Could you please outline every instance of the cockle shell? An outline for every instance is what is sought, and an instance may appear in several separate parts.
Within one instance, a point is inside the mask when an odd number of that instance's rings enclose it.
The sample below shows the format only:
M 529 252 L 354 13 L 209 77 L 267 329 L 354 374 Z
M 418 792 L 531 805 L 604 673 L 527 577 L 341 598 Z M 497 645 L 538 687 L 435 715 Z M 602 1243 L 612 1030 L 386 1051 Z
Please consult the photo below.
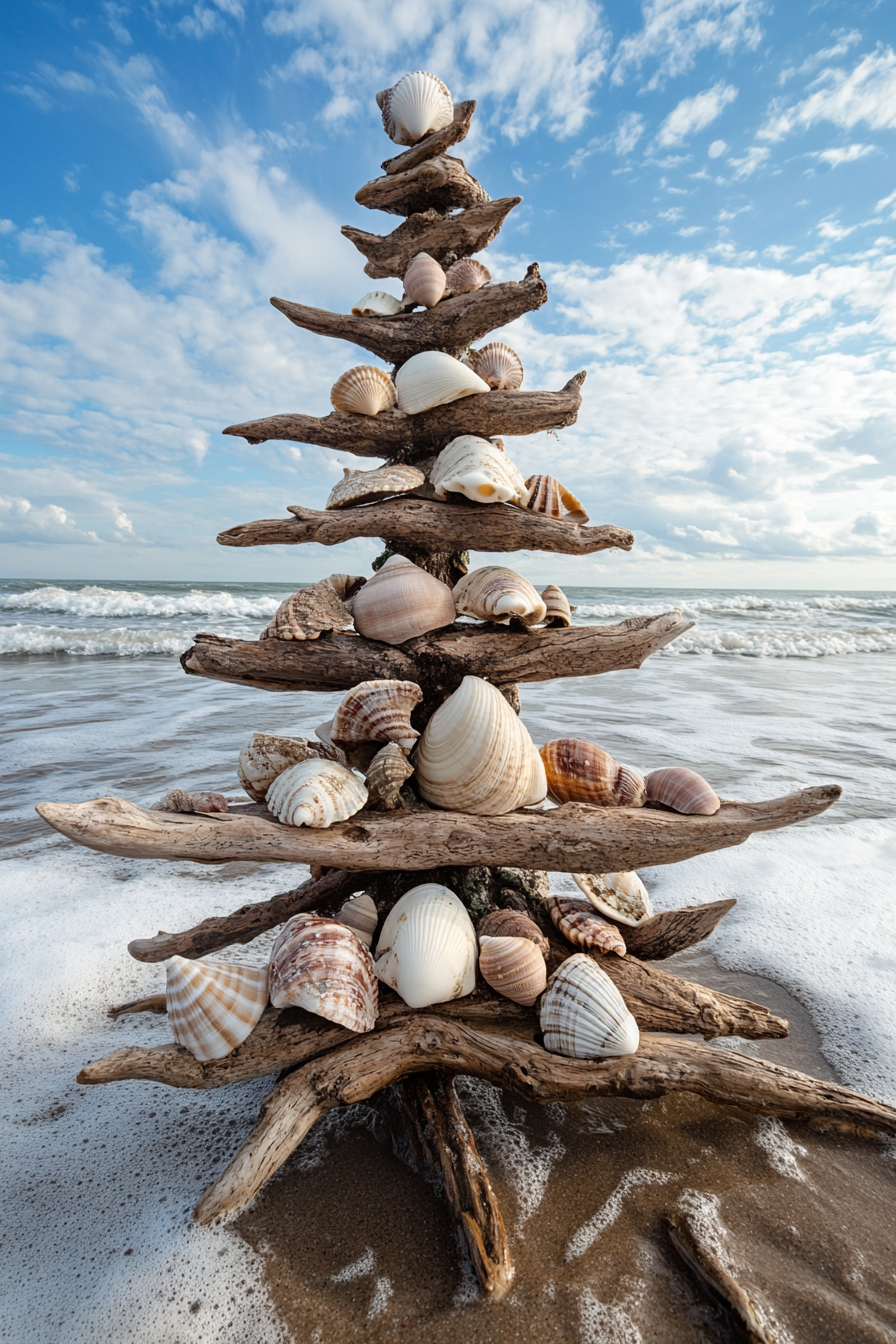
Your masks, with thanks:
M 579 500 L 553 476 L 536 474 L 526 479 L 526 494 L 522 504 L 527 510 L 576 525 L 587 523 L 589 518 Z
M 547 790 L 544 768 L 527 730 L 501 693 L 488 682 L 473 676 L 465 676 L 457 690 L 431 716 L 414 755 L 417 788 L 421 796 L 436 807 L 487 816 L 499 815 L 542 801 Z
M 397 901 L 385 919 L 376 950 L 376 972 L 380 980 L 394 988 L 409 1007 L 420 1008 L 466 996 L 475 989 L 476 957 L 476 935 L 467 911 L 456 895 L 447 888 L 435 883 L 426 883 L 412 889 Z
M 604 750 L 590 743 L 576 739 L 556 739 L 544 745 L 540 750 L 548 781 L 548 796 L 556 803 L 576 802 L 599 806 L 642 806 L 645 799 L 645 784 L 643 779 L 632 767 L 619 764 Z
M 405 74 L 394 86 L 377 94 L 376 101 L 382 113 L 384 131 L 394 143 L 411 146 L 428 135 L 449 125 L 455 116 L 450 91 L 440 79 L 424 70 Z
M 325 631 L 341 629 L 351 624 L 352 618 L 345 604 L 346 597 L 365 582 L 363 577 L 338 574 L 304 588 L 284 599 L 261 635 L 260 639 L 300 640 L 316 639 Z
M 425 351 L 413 356 L 402 365 L 394 378 L 399 409 L 408 415 L 415 415 L 438 406 L 449 404 L 456 400 L 490 390 L 487 383 L 459 360 L 442 351 Z
M 572 875 L 575 882 L 594 907 L 614 921 L 632 927 L 636 927 L 652 917 L 654 913 L 647 890 L 636 872 L 618 872 L 606 874 L 593 874 L 577 873 Z
M 457 612 L 489 621 L 506 621 L 515 616 L 529 626 L 538 624 L 545 619 L 546 606 L 534 587 L 520 575 L 508 567 L 493 565 L 479 568 L 463 576 L 452 591 Z
M 425 474 L 415 467 L 397 463 L 391 463 L 367 472 L 363 470 L 354 471 L 344 468 L 343 480 L 333 487 L 326 503 L 326 509 L 332 510 L 361 505 L 382 498 L 412 491 L 425 483 Z
M 166 1004 L 169 1022 L 176 1041 L 187 1049 L 200 1061 L 223 1058 L 247 1038 L 260 1018 L 267 1003 L 267 969 L 212 961 L 199 961 L 173 956 L 167 962 Z
M 427 632 L 453 623 L 456 614 L 450 587 L 402 556 L 393 554 L 356 595 L 352 607 L 355 628 L 362 636 L 392 645 L 397 645 Z
M 427 309 L 433 308 L 444 296 L 446 288 L 446 277 L 444 271 L 437 261 L 425 252 L 420 252 L 412 259 L 405 273 L 403 303 L 420 305 Z
M 331 403 L 336 411 L 374 416 L 385 409 L 394 405 L 396 400 L 396 389 L 389 374 L 373 366 L 357 366 L 342 374 L 333 386 L 330 395 Z
M 326 828 L 351 816 L 362 808 L 367 800 L 367 789 L 350 769 L 336 762 L 309 759 L 292 766 L 278 776 L 267 792 L 266 803 L 268 810 L 284 824 L 294 826 L 306 825 L 313 828 Z
M 352 315 L 371 316 L 380 316 L 393 315 L 401 310 L 402 306 L 401 302 L 388 292 L 380 291 L 373 291 L 364 295 L 351 309 Z
M 551 977 L 540 1008 L 540 1023 L 544 1036 L 545 1050 L 569 1057 L 582 1059 L 612 1057 L 636 1053 L 639 1043 L 639 1029 L 613 981 L 590 956 L 579 953 L 568 958 Z
M 547 978 L 545 959 L 540 949 L 530 939 L 510 936 L 492 936 L 480 934 L 479 970 L 487 984 L 498 993 L 519 1004 L 531 1006 L 545 989 Z
M 542 600 L 545 604 L 546 610 L 544 625 L 551 627 L 569 627 L 571 623 L 572 608 L 564 592 L 557 585 L 548 585 L 541 593 Z
M 336 746 L 302 738 L 291 738 L 255 733 L 248 744 L 241 751 L 237 768 L 240 781 L 247 794 L 256 802 L 263 802 L 271 785 L 284 771 L 301 761 L 312 759 L 323 759 L 334 760 L 344 765 L 346 761 L 344 752 Z
M 373 937 L 378 921 L 378 912 L 374 901 L 367 893 L 363 893 L 345 902 L 334 918 L 352 931 L 359 940 L 369 949 L 372 945 Z
M 174 789 L 165 794 L 159 801 L 152 806 L 152 810 L 186 813 L 204 813 L 209 814 L 227 812 L 228 808 L 227 800 L 222 794 L 213 792 L 191 792 L 179 789 Z
M 471 258 L 462 258 L 451 265 L 446 273 L 446 282 L 449 291 L 453 296 L 476 291 L 491 280 L 490 271 L 480 262 Z
M 384 810 L 394 810 L 401 806 L 400 790 L 402 786 L 414 773 L 414 769 L 398 744 L 393 742 L 388 744 L 375 754 L 366 772 L 369 804 L 381 806 Z
M 710 785 L 698 773 L 683 767 L 667 767 L 652 772 L 646 777 L 647 801 L 662 803 L 680 813 L 688 815 L 714 815 L 719 809 L 722 803 Z
M 492 441 L 473 435 L 462 435 L 452 440 L 439 454 L 430 472 L 430 481 L 438 498 L 445 499 L 448 492 L 459 493 L 474 501 L 482 503 L 509 503 L 520 504 L 525 495 L 526 487 L 522 475 L 501 446 Z
M 616 925 L 600 917 L 589 900 L 566 896 L 551 895 L 544 899 L 552 921 L 568 940 L 583 947 L 594 947 L 604 953 L 613 952 L 620 956 L 626 956 L 625 942 Z
M 410 724 L 410 715 L 423 698 L 423 692 L 415 682 L 385 679 L 361 682 L 345 694 L 332 721 L 331 738 L 335 743 L 374 742 L 394 742 L 407 751 L 411 750 L 420 735 Z
M 486 381 L 492 390 L 517 390 L 523 385 L 524 371 L 520 358 L 512 348 L 501 342 L 492 342 L 475 351 L 471 349 L 464 362 Z
M 300 912 L 285 924 L 273 946 L 269 971 L 269 988 L 273 1007 L 299 1007 L 358 1033 L 372 1030 L 377 1016 L 378 986 L 370 951 L 353 931 L 337 920 Z
M 494 910 L 483 918 L 478 927 L 480 941 L 484 936 L 526 938 L 535 944 L 545 956 L 548 952 L 550 944 L 536 923 L 526 915 L 518 910 Z

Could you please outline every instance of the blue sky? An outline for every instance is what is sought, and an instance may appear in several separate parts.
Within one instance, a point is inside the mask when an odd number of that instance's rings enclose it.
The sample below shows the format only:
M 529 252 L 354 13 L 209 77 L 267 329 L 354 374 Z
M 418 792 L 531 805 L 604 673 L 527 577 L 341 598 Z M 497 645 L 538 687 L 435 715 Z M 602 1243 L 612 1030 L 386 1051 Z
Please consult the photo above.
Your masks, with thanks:
M 367 563 L 378 546 L 231 550 L 214 545 L 217 530 L 301 503 L 321 507 L 342 466 L 373 465 L 307 445 L 251 445 L 219 435 L 224 424 L 290 409 L 325 415 L 334 378 L 369 355 L 298 331 L 267 304 L 270 294 L 344 311 L 371 285 L 340 223 L 386 234 L 399 221 L 356 205 L 353 194 L 395 150 L 384 135 L 373 95 L 407 70 L 426 67 L 446 80 L 455 99 L 478 99 L 473 135 L 457 150 L 492 195 L 525 197 L 485 257 L 495 279 L 519 278 L 534 259 L 549 282 L 550 304 L 502 333 L 524 359 L 527 387 L 559 388 L 576 369 L 588 368 L 582 416 L 574 429 L 507 442 L 524 473 L 548 469 L 576 492 L 596 522 L 613 521 L 637 532 L 636 551 L 580 559 L 527 557 L 526 574 L 582 583 L 861 588 L 896 587 L 896 290 L 896 25 L 890 5 L 739 0 L 651 0 L 641 5 L 580 0 L 448 0 L 436 7 L 419 0 L 214 0 L 83 4 L 9 0 L 2 10 L 4 159 L 0 238 L 3 441 L 0 447 L 0 573 L 8 576 L 300 580 Z

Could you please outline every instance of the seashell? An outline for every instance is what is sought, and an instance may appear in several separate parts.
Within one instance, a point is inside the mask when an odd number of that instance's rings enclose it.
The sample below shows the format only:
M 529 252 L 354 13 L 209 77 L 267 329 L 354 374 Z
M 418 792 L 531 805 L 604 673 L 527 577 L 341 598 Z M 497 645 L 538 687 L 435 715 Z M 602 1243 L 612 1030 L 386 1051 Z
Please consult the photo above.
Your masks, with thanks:
M 478 925 L 478 934 L 481 940 L 484 936 L 503 937 L 528 938 L 547 956 L 550 944 L 536 923 L 522 912 L 514 910 L 496 910 L 489 913 Z
M 527 510 L 577 525 L 587 523 L 589 518 L 579 500 L 552 475 L 532 475 L 526 481 L 526 495 L 521 506 Z
M 426 479 L 424 473 L 415 467 L 397 463 L 391 463 L 367 472 L 363 470 L 352 471 L 345 467 L 343 480 L 333 487 L 326 503 L 326 509 L 331 510 L 360 505 L 380 498 L 409 492 L 424 484 Z
M 450 91 L 441 80 L 426 71 L 417 71 L 405 75 L 392 87 L 377 94 L 376 101 L 382 113 L 384 131 L 394 143 L 411 146 L 426 136 L 449 125 L 455 116 Z
M 356 366 L 341 375 L 331 389 L 330 398 L 334 409 L 338 411 L 373 416 L 385 409 L 394 405 L 396 400 L 396 389 L 389 374 L 373 366 Z
M 394 810 L 401 806 L 400 790 L 402 786 L 414 773 L 414 769 L 397 743 L 392 742 L 383 747 L 373 758 L 366 773 L 369 803 L 379 805 L 386 810 Z
M 474 991 L 476 970 L 476 935 L 467 911 L 456 895 L 447 888 L 435 883 L 426 883 L 412 889 L 397 901 L 385 919 L 376 950 L 376 972 L 380 980 L 394 988 L 409 1007 L 420 1008 L 466 996 Z
M 667 767 L 652 772 L 646 777 L 647 801 L 663 803 L 677 812 L 688 815 L 714 815 L 719 809 L 722 803 L 707 781 L 694 771 L 684 767 Z
M 571 625 L 572 608 L 564 592 L 557 585 L 549 585 L 542 591 L 541 596 L 546 608 L 544 625 L 557 628 L 561 627 L 565 628 Z
M 489 621 L 504 621 L 516 616 L 527 625 L 539 624 L 546 616 L 546 606 L 533 586 L 521 576 L 507 567 L 492 565 L 479 568 L 463 576 L 452 590 L 457 612 Z
M 503 695 L 492 684 L 473 676 L 465 676 L 457 690 L 438 708 L 428 722 L 414 756 L 417 790 L 426 801 L 437 807 L 481 815 L 499 815 L 542 801 L 546 792 L 545 770 L 528 732 Z
M 490 272 L 482 263 L 471 258 L 462 258 L 451 265 L 446 273 L 446 284 L 451 295 L 458 295 L 475 291 L 489 282 L 491 278 Z
M 355 628 L 362 636 L 392 645 L 397 645 L 427 632 L 453 623 L 456 614 L 450 587 L 402 556 L 393 554 L 355 596 L 352 608 Z
M 293 594 L 283 601 L 261 635 L 260 639 L 300 640 L 317 639 L 323 631 L 342 629 L 351 624 L 352 617 L 343 601 L 354 585 L 364 585 L 364 578 L 345 575 L 333 575 L 327 579 L 310 585 Z
M 222 794 L 213 792 L 191 792 L 179 789 L 174 789 L 165 794 L 159 801 L 152 806 L 152 810 L 188 813 L 204 813 L 209 814 L 227 812 L 228 808 L 227 800 Z
M 551 895 L 544 899 L 552 921 L 568 940 L 583 947 L 596 948 L 603 953 L 613 952 L 620 956 L 626 956 L 626 944 L 616 925 L 600 917 L 589 900 L 566 896 Z
M 275 1008 L 299 1007 L 358 1033 L 372 1030 L 377 1016 L 378 987 L 372 958 L 367 946 L 345 924 L 333 919 L 300 912 L 285 924 L 273 946 L 269 971 L 270 1001 Z
M 423 698 L 423 692 L 415 682 L 380 679 L 362 682 L 347 692 L 340 704 L 332 721 L 331 738 L 334 742 L 394 742 L 409 752 L 421 734 L 410 725 L 410 715 Z
M 468 396 L 489 391 L 488 384 L 462 362 L 441 351 L 425 351 L 413 356 L 402 365 L 394 378 L 399 409 L 408 415 L 414 415 Z
M 326 828 L 353 815 L 363 807 L 367 800 L 367 789 L 351 770 L 336 762 L 309 758 L 292 766 L 278 776 L 268 790 L 266 800 L 267 809 L 280 821 L 291 826 L 306 825 L 313 828 Z
M 517 390 L 523 385 L 524 371 L 520 358 L 512 348 L 501 342 L 492 342 L 475 351 L 470 350 L 464 362 L 486 381 L 492 390 Z
M 540 1023 L 544 1036 L 544 1046 L 550 1052 L 581 1059 L 612 1057 L 636 1053 L 639 1043 L 639 1029 L 612 980 L 590 956 L 578 953 L 567 959 L 551 977 L 540 1008 Z
M 187 1049 L 200 1061 L 223 1058 L 247 1038 L 260 1018 L 268 1001 L 267 969 L 213 961 L 188 960 L 180 956 L 174 956 L 167 960 L 166 1004 L 169 1022 L 176 1041 Z
M 334 917 L 340 923 L 352 930 L 356 937 L 369 949 L 372 945 L 373 937 L 378 921 L 378 912 L 374 901 L 366 892 L 347 901 Z
M 575 739 L 556 739 L 543 746 L 540 750 L 548 781 L 548 796 L 557 803 L 574 802 L 600 806 L 642 806 L 645 799 L 645 784 L 643 779 L 632 767 L 619 764 L 604 750 L 590 743 Z
M 351 309 L 351 315 L 372 316 L 393 315 L 401 311 L 402 303 L 392 295 L 383 291 L 373 291 L 364 295 Z
M 424 251 L 415 255 L 408 266 L 404 278 L 403 304 L 420 305 L 428 309 L 433 308 L 444 296 L 446 288 L 446 277 L 444 271 L 437 261 Z
M 632 927 L 637 927 L 655 914 L 647 891 L 637 872 L 619 872 L 606 874 L 572 874 L 575 882 L 594 907 L 614 921 Z
M 439 454 L 430 472 L 429 478 L 438 498 L 445 499 L 449 492 L 462 494 L 472 500 L 482 503 L 522 503 L 526 488 L 522 475 L 500 445 L 492 441 L 473 435 L 462 435 L 452 440 Z
M 344 765 L 346 761 L 344 752 L 336 746 L 302 738 L 291 738 L 255 733 L 240 754 L 237 770 L 242 785 L 247 794 L 256 802 L 263 802 L 271 785 L 278 776 L 293 765 L 308 759 L 325 759 L 334 760 Z
M 523 937 L 480 935 L 479 970 L 487 984 L 498 993 L 521 1005 L 531 1006 L 545 989 L 547 978 L 545 958 L 540 949 L 530 939 Z

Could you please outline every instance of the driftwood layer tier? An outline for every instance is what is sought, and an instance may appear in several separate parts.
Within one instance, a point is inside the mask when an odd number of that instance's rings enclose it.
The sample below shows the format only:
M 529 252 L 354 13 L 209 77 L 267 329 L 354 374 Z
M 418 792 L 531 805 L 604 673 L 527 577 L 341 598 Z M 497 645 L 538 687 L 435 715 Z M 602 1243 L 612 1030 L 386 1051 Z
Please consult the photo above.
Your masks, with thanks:
M 428 159 L 412 168 L 398 171 L 370 181 L 357 191 L 354 199 L 365 207 L 404 217 L 433 209 L 444 214 L 451 210 L 467 209 L 490 201 L 488 194 L 476 178 L 469 174 L 463 161 L 445 154 Z
M 371 234 L 351 226 L 343 226 L 341 231 L 368 260 L 364 272 L 373 279 L 396 278 L 402 279 L 410 262 L 417 253 L 426 252 L 445 267 L 460 258 L 469 256 L 487 247 L 499 232 L 506 217 L 524 199 L 517 196 L 485 202 L 448 217 L 435 210 L 429 210 L 412 215 L 392 233 L 386 236 Z
M 444 152 L 466 138 L 476 106 L 476 100 L 470 100 L 455 105 L 452 123 L 433 133 L 402 153 L 382 162 L 381 166 L 388 175 L 404 172 Z

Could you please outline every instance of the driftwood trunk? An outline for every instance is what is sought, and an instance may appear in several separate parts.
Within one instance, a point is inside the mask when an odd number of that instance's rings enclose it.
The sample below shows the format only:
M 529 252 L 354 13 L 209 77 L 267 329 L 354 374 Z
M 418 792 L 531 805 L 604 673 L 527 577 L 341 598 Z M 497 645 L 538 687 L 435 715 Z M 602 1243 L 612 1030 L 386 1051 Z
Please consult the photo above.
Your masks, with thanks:
M 401 226 L 386 236 L 371 234 L 351 226 L 343 226 L 341 231 L 368 260 L 363 271 L 373 279 L 402 278 L 416 253 L 426 252 L 446 268 L 459 258 L 469 256 L 485 248 L 497 235 L 510 211 L 522 202 L 522 198 L 517 196 L 485 202 L 447 218 L 434 209 L 410 216 Z

